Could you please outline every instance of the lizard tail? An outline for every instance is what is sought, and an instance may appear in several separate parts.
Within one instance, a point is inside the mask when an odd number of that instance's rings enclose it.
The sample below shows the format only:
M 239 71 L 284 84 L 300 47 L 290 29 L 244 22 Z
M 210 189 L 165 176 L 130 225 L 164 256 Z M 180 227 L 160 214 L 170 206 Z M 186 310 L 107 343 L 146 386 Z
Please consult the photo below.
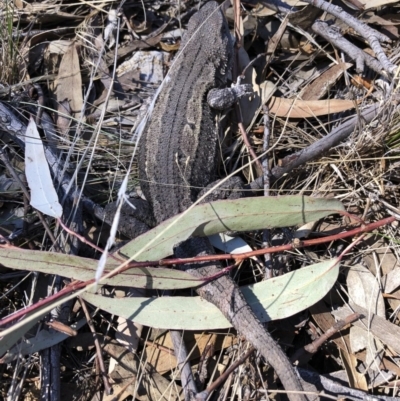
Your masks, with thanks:
M 288 398 L 292 401 L 307 401 L 307 397 L 303 394 L 303 388 L 300 380 L 293 366 L 284 352 L 271 336 L 249 306 L 238 286 L 230 277 L 225 275 L 198 288 L 197 293 L 203 298 L 218 307 L 227 319 L 238 332 L 241 335 L 255 347 L 276 372 L 282 383 L 287 393 Z M 191 238 L 182 244 L 174 251 L 178 257 L 197 256 L 213 253 L 213 248 L 206 238 Z M 185 266 L 185 270 L 196 277 L 209 277 L 217 273 L 220 269 L 220 264 L 213 262 L 205 262 Z

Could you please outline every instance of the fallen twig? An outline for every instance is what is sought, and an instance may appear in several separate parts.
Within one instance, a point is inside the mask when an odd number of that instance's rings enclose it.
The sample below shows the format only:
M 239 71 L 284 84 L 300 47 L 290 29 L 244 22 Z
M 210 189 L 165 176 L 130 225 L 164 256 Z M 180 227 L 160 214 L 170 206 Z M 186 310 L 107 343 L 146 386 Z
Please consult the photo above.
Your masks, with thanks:
M 360 116 L 357 114 L 344 120 L 344 122 L 333 130 L 327 135 L 306 148 L 299 151 L 284 158 L 280 166 L 277 166 L 272 169 L 271 180 L 275 181 L 289 173 L 295 169 L 312 160 L 322 156 L 326 152 L 347 138 L 353 133 L 355 128 L 361 116 L 362 122 L 367 124 L 373 120 L 378 114 L 381 109 L 380 105 L 376 103 L 361 111 Z M 249 187 L 254 190 L 263 188 L 262 181 L 262 176 L 249 184 Z

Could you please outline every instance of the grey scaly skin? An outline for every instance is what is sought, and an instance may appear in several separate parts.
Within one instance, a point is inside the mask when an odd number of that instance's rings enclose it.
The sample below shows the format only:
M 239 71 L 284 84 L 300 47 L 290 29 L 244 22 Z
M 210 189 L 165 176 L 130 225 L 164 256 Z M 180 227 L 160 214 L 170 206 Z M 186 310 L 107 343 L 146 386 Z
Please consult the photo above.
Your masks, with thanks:
M 226 88 L 230 76 L 233 54 L 233 43 L 226 20 L 217 3 L 210 1 L 190 19 L 187 32 L 182 39 L 181 48 L 155 104 L 140 141 L 139 168 L 139 176 L 144 195 L 151 204 L 154 220 L 157 224 L 185 210 L 196 201 L 199 191 L 215 180 L 217 153 L 218 130 L 215 122 L 216 108 L 230 107 L 240 96 L 248 94 L 251 89 L 247 84 L 231 88 Z M 298 392 L 303 390 L 300 381 L 292 365 L 285 354 L 256 317 L 245 300 L 239 288 L 229 276 L 224 276 L 201 287 L 197 291 L 200 296 L 217 306 L 237 331 L 249 341 L 275 370 L 286 390 L 291 391 L 288 395 L 291 401 L 305 401 L 305 397 Z M 176 257 L 186 257 L 213 253 L 213 249 L 206 238 L 192 238 L 179 245 L 175 250 Z M 220 263 L 213 263 L 188 264 L 185 269 L 195 276 L 200 277 L 213 275 L 221 269 Z

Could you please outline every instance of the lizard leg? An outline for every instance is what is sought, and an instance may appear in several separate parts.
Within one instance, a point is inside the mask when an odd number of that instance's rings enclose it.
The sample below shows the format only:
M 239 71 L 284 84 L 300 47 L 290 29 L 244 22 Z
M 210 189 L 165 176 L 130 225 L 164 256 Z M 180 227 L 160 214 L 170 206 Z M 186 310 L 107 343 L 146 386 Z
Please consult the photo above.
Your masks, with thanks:
M 221 183 L 222 180 L 218 180 L 213 182 L 200 191 L 197 198 L 201 197 L 211 190 L 213 191 L 205 197 L 200 203 L 206 203 L 218 200 L 227 199 L 236 199 L 241 198 L 245 196 L 243 189 L 244 189 L 244 184 L 241 178 L 236 176 L 233 176 Z M 218 186 L 219 182 L 222 185 Z M 212 188 L 217 187 L 214 189 Z
M 134 207 L 126 203 L 122 206 L 120 219 L 118 227 L 118 231 L 129 238 L 133 239 L 149 230 L 150 228 L 156 226 L 152 215 L 151 208 L 148 202 L 139 198 L 130 198 L 129 201 Z M 97 207 L 94 211 L 95 216 L 99 219 L 111 226 L 116 212 L 116 202 L 112 202 L 103 208 Z
M 243 84 L 239 85 L 236 85 L 229 88 L 224 88 L 220 89 L 216 88 L 212 89 L 208 92 L 207 99 L 209 106 L 217 110 L 223 110 L 229 108 L 243 96 L 251 96 L 254 92 L 252 85 L 248 84 Z

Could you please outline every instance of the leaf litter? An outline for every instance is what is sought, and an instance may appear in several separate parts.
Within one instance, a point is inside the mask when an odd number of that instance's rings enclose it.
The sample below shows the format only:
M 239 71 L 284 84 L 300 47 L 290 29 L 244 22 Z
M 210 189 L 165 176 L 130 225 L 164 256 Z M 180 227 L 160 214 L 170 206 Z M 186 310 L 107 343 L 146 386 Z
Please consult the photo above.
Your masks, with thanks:
M 62 276 L 59 289 L 68 284 L 67 277 L 85 281 L 90 277 L 67 273 L 68 264 L 89 259 L 85 267 L 96 265 L 99 254 L 83 243 L 79 245 L 61 234 L 51 218 L 45 219 L 64 254 L 50 253 L 54 248 L 34 209 L 30 208 L 20 188 L 24 184 L 25 158 L 29 150 L 13 139 L 22 137 L 32 114 L 43 142 L 55 151 L 59 171 L 83 189 L 83 195 L 100 206 L 114 201 L 128 168 L 135 145 L 132 135 L 179 47 L 180 35 L 195 7 L 195 2 L 179 5 L 126 3 L 117 13 L 111 4 L 49 2 L 45 4 L 4 1 L 0 8 L 1 22 L 0 127 L 4 149 L 1 153 L 1 182 L 5 183 L 0 211 L 2 235 L 5 249 L 1 249 L 2 317 L 51 295 L 56 275 Z M 243 119 L 253 151 L 261 156 L 265 142 L 265 122 L 259 110 L 264 103 L 270 106 L 268 165 L 272 171 L 268 196 L 307 195 L 313 199 L 336 198 L 348 212 L 372 223 L 399 211 L 399 127 L 396 77 L 390 67 L 398 62 L 398 1 L 347 1 L 340 4 L 345 11 L 392 39 L 382 49 L 390 61 L 386 62 L 377 49 L 371 50 L 363 35 L 330 14 L 323 18 L 332 20 L 341 34 L 368 56 L 350 55 L 335 42 L 333 46 L 314 33 L 312 19 L 323 14 L 306 3 L 288 2 L 293 14 L 283 26 L 283 15 L 259 3 L 255 8 L 243 3 L 242 46 L 239 53 L 241 71 L 258 56 L 245 75 L 259 96 L 242 104 Z M 240 285 L 261 288 L 257 298 L 270 295 L 268 275 L 278 276 L 272 280 L 290 280 L 290 274 L 309 273 L 309 290 L 299 290 L 307 281 L 304 277 L 295 282 L 294 289 L 315 297 L 307 303 L 296 302 L 296 293 L 284 293 L 285 301 L 297 306 L 291 313 L 284 303 L 275 302 L 285 313 L 272 318 L 268 328 L 280 342 L 298 350 L 330 330 L 336 318 L 343 319 L 355 310 L 364 317 L 334 336 L 303 368 L 311 367 L 321 375 L 342 378 L 343 387 L 336 394 L 348 395 L 344 389 L 368 391 L 381 399 L 398 395 L 398 310 L 400 298 L 398 228 L 395 221 L 361 240 L 341 262 L 339 278 L 332 263 L 348 244 L 346 239 L 274 254 L 270 260 L 257 256 L 243 262 L 234 274 Z M 101 309 L 87 306 L 103 347 L 106 366 L 115 392 L 126 398 L 169 400 L 183 396 L 179 375 L 165 328 L 185 328 L 185 340 L 195 376 L 204 387 L 216 380 L 245 350 L 246 344 L 231 331 L 216 329 L 224 326 L 192 326 L 167 314 L 168 302 L 190 311 L 190 302 L 201 302 L 195 309 L 199 315 L 204 302 L 183 291 L 162 300 L 163 287 L 138 295 L 125 272 L 116 283 L 111 281 L 84 296 Z M 47 382 L 38 380 L 46 366 L 45 347 L 61 345 L 61 358 L 58 363 L 63 398 L 87 400 L 99 395 L 111 400 L 97 374 L 100 362 L 93 348 L 93 336 L 85 324 L 69 339 L 45 325 L 48 316 L 39 321 L 27 322 L 22 328 L 0 340 L 0 348 L 10 364 L 3 369 L 1 392 L 10 399 L 38 398 Z M 250 182 L 260 175 L 230 113 L 224 116 L 225 128 L 221 142 L 221 176 L 236 170 Z M 258 398 L 264 382 L 272 389 L 278 384 L 267 375 L 267 368 L 253 354 L 218 391 L 221 397 L 238 397 L 237 388 Z M 90 241 L 105 247 L 109 227 L 64 197 L 59 178 L 49 185 L 57 191 L 56 200 L 63 205 L 63 218 Z M 259 228 L 267 228 L 274 245 L 304 240 L 294 233 L 306 220 L 279 225 L 255 225 L 259 216 L 244 225 L 240 247 L 258 249 L 265 240 Z M 316 141 L 324 138 L 354 114 L 360 116 L 350 133 L 280 177 L 278 169 L 289 166 Z M 322 237 L 351 228 L 359 223 L 347 216 L 325 213 L 307 219 L 307 237 Z M 116 343 L 135 310 L 152 318 L 134 322 L 139 341 Z M 84 314 L 79 302 L 68 306 L 67 316 L 51 314 L 69 326 L 81 321 Z M 128 182 L 129 196 L 141 196 L 135 163 Z M 141 248 L 139 238 L 123 246 L 118 253 L 128 258 Z M 170 255 L 172 246 L 158 243 L 151 248 L 155 259 Z M 380 111 L 367 121 L 362 120 L 363 108 L 378 103 Z M 378 73 L 366 67 L 360 72 L 360 59 L 370 66 L 369 56 L 382 63 Z M 319 264 L 326 266 L 331 278 L 313 276 L 313 268 Z M 177 279 L 171 288 L 183 288 L 181 271 L 170 271 Z M 19 352 L 23 351 L 31 369 L 26 376 Z M 7 255 L 30 255 L 22 262 L 12 263 Z M 62 263 L 45 263 L 44 255 L 64 258 Z M 146 311 L 144 304 L 154 299 L 162 305 Z M 272 309 L 262 305 L 258 312 L 273 316 Z M 228 21 L 233 28 L 233 8 L 227 8 Z M 117 306 L 109 310 L 102 303 L 113 300 Z M 21 281 L 21 272 L 36 271 Z M 56 202 L 53 193 L 43 204 Z M 46 265 L 46 269 L 35 268 L 35 263 Z M 45 168 L 35 168 L 40 177 Z M 45 200 L 52 191 L 42 191 Z M 121 216 L 129 222 L 129 212 Z M 273 273 L 265 267 L 272 263 Z

